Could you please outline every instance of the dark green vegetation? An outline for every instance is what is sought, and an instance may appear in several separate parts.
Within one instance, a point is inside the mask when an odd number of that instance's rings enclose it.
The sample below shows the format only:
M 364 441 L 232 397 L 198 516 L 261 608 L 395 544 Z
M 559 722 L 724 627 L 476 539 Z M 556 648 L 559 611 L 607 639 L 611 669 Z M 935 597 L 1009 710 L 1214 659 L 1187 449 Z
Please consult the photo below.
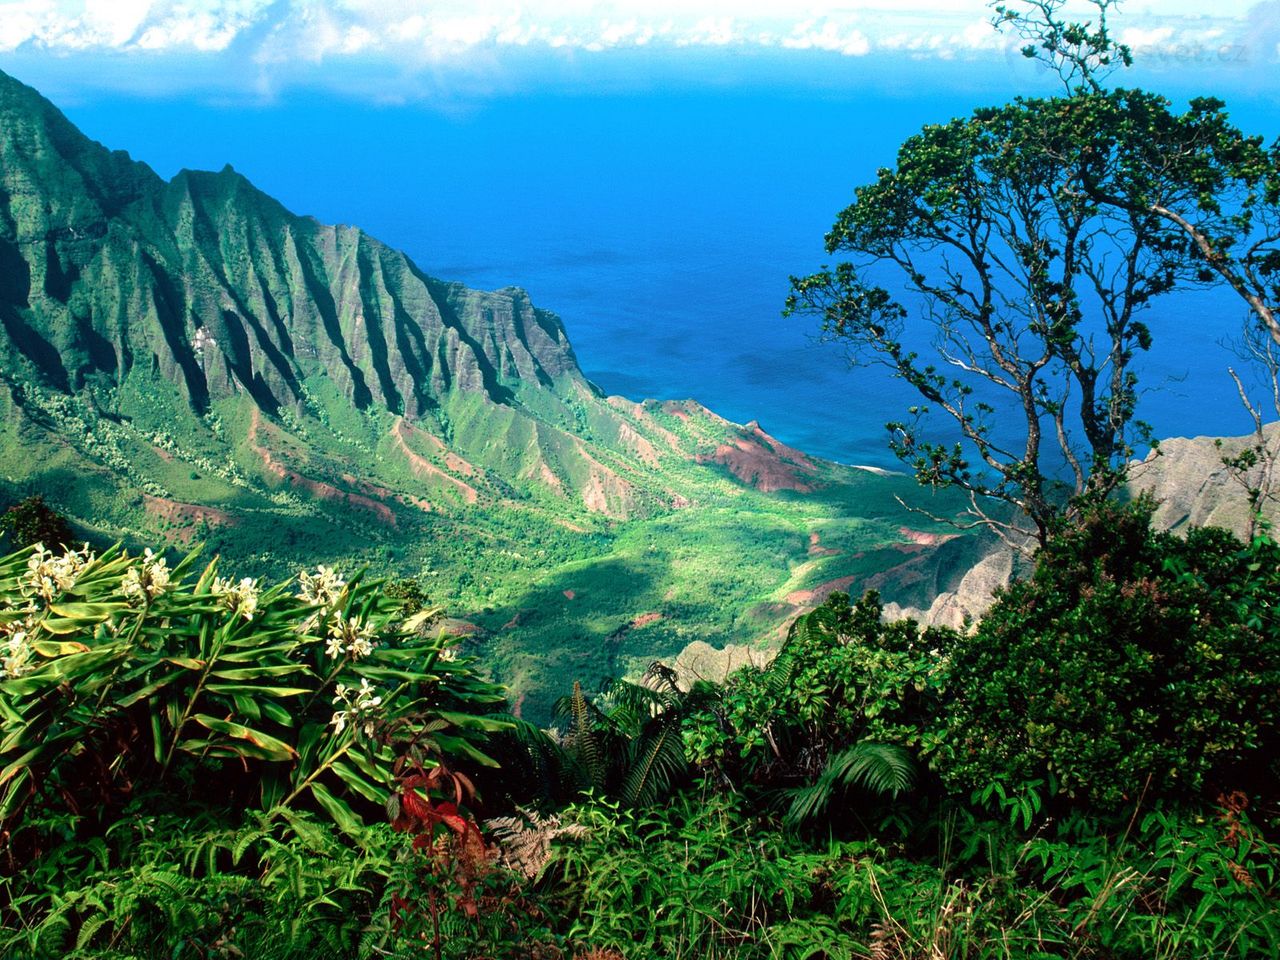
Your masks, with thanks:
M 0 516 L 0 531 L 6 534 L 11 547 L 21 547 L 39 543 L 55 545 L 73 543 L 74 535 L 65 517 L 49 506 L 41 495 L 32 495 L 13 505 Z
M 907 480 L 812 460 L 751 426 L 729 424 L 692 401 L 640 404 L 604 395 L 582 375 L 560 322 L 515 288 L 485 294 L 427 276 L 403 256 L 353 228 L 327 226 L 290 213 L 234 172 L 180 174 L 167 184 L 143 166 L 88 140 L 36 92 L 0 74 L 0 477 L 12 497 L 41 492 L 92 542 L 183 547 L 200 542 L 247 574 L 283 577 L 316 562 L 360 563 L 379 573 L 416 579 L 429 598 L 482 627 L 474 642 L 501 679 L 526 695 L 531 715 L 546 717 L 554 691 L 549 662 L 592 682 L 656 655 L 673 656 L 691 641 L 766 643 L 792 614 L 813 605 L 805 591 L 902 564 L 891 545 L 917 550 L 907 532 L 944 529 L 903 509 L 894 496 L 915 497 Z M 956 501 L 931 504 L 946 514 Z
M 1151 531 L 1149 502 L 1090 514 L 1041 553 L 1033 576 L 1004 590 L 972 634 L 883 620 L 878 598 L 837 595 L 795 623 L 775 660 L 719 683 L 682 684 L 664 667 L 594 698 L 568 690 L 557 736 L 491 712 L 495 693 L 435 633 L 374 583 L 322 571 L 281 587 L 222 580 L 185 562 L 172 572 L 147 556 L 20 553 L 0 563 L 5 676 L 0 682 L 4 835 L 0 946 L 11 957 L 423 957 L 1132 958 L 1271 957 L 1279 955 L 1280 771 L 1280 546 L 1264 535 L 1247 545 L 1217 531 L 1197 531 L 1184 540 Z

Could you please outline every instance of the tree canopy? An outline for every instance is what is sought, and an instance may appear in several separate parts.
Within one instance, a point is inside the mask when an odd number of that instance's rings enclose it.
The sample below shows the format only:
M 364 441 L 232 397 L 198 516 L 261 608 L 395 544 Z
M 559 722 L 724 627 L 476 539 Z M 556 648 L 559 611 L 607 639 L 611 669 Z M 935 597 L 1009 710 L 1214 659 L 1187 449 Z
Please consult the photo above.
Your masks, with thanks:
M 1181 286 L 1224 281 L 1245 299 L 1265 329 L 1280 339 L 1273 306 L 1280 281 L 1279 152 L 1233 127 L 1221 101 L 1200 97 L 1179 113 L 1165 97 L 1139 90 L 1107 89 L 1100 83 L 1106 71 L 1131 59 L 1106 33 L 1104 2 L 1098 26 L 1061 23 L 1054 3 L 1031 3 L 1029 15 L 998 9 L 997 23 L 1013 23 L 1031 43 L 1023 52 L 1055 65 L 1069 90 L 1063 97 L 1025 98 L 925 128 L 901 145 L 895 166 L 881 169 L 873 183 L 860 186 L 826 238 L 827 251 L 848 258 L 808 276 L 794 277 L 786 311 L 818 315 L 826 337 L 850 345 L 852 360 L 883 363 L 918 392 L 922 401 L 890 425 L 892 448 L 924 484 L 958 486 L 970 493 L 973 516 L 1017 544 L 1029 534 L 1042 546 L 1059 518 L 1077 516 L 1081 500 L 1105 497 L 1123 480 L 1126 463 L 1151 434 L 1139 418 L 1136 356 L 1153 342 L 1146 312 L 1154 300 Z

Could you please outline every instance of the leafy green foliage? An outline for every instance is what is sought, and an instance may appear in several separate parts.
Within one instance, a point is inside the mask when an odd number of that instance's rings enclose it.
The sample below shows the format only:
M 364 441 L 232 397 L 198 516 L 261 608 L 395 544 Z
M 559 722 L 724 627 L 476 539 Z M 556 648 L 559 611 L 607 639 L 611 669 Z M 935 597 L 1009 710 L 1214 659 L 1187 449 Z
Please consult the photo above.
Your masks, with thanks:
M 615 949 L 627 956 L 709 958 L 788 956 L 854 956 L 855 943 L 838 915 L 824 920 L 815 905 L 830 903 L 833 894 L 823 877 L 863 849 L 854 845 L 813 852 L 755 818 L 740 802 L 721 796 L 684 794 L 669 806 L 637 812 L 614 804 L 596 804 L 572 809 L 568 815 L 588 832 L 585 839 L 561 844 L 556 865 L 568 913 L 576 918 L 570 936 L 594 947 Z
M 1013 28 L 1027 43 L 1020 52 L 1027 58 L 1041 61 L 1057 71 L 1068 91 L 1085 90 L 1097 93 L 1103 90 L 1101 81 L 1114 70 L 1132 65 L 1133 60 L 1130 48 L 1112 39 L 1108 26 L 1108 13 L 1117 6 L 1116 0 L 1091 0 L 1097 11 L 1096 22 L 1063 21 L 1060 15 L 1064 4 L 1059 0 L 1022 0 L 1017 5 L 997 4 L 992 24 L 998 29 Z
M 542 918 L 535 901 L 522 890 L 522 877 L 496 864 L 497 851 L 486 843 L 467 805 L 475 798 L 471 779 L 437 762 L 428 772 L 419 766 L 403 776 L 392 799 L 393 827 L 413 835 L 412 851 L 391 877 L 391 926 L 402 942 L 417 945 L 436 960 L 473 957 L 479 944 L 487 958 L 526 958 L 544 948 L 554 949 L 554 935 L 538 922 Z
M 899 745 L 867 742 L 863 741 L 832 756 L 813 784 L 796 790 L 785 820 L 791 823 L 802 823 L 813 819 L 825 810 L 837 784 L 860 786 L 873 793 L 890 795 L 896 797 L 910 789 L 915 781 L 916 769 L 909 753 Z
M 1008 787 L 1036 780 L 1080 801 L 1110 808 L 1150 797 L 1237 790 L 1274 792 L 1280 743 L 1280 622 L 1276 617 L 1277 544 L 1263 537 L 1246 547 L 1221 530 L 1192 530 L 1184 540 L 1150 529 L 1151 504 L 1099 507 L 1081 528 L 1065 531 L 1041 553 L 1034 577 L 1006 588 L 968 641 L 955 646 L 951 662 L 944 744 L 932 762 L 950 785 L 982 790 L 997 781 Z
M 35 547 L 0 560 L 0 625 L 8 645 L 0 691 L 0 815 L 12 825 L 28 805 L 110 810 L 140 785 L 167 783 L 184 792 L 207 791 L 210 776 L 227 798 L 269 809 L 307 799 L 349 829 L 362 819 L 341 791 L 377 809 L 386 801 L 392 765 L 406 743 L 429 743 L 443 753 L 486 762 L 472 742 L 494 724 L 466 712 L 501 700 L 498 692 L 452 661 L 443 639 L 419 637 L 400 620 L 400 605 L 357 576 L 349 584 L 328 569 L 302 575 L 297 593 L 289 582 L 264 588 L 252 580 L 231 581 L 218 576 L 215 563 L 191 578 L 192 555 L 171 570 L 160 556 L 131 557 L 115 547 L 99 556 L 88 550 L 57 555 Z
M 85 843 L 61 843 L 20 874 L 5 880 L 6 923 L 0 931 L 0 947 L 6 956 L 38 958 L 208 956 L 290 958 L 375 956 L 372 946 L 392 943 L 385 901 L 387 878 L 396 868 L 398 839 L 387 825 L 362 830 L 360 844 L 308 813 L 290 810 L 279 816 L 257 813 L 240 822 L 211 810 L 185 810 L 142 816 L 139 809 Z M 162 803 L 159 797 L 147 797 L 144 802 L 153 809 Z
M 1161 211 L 1184 210 L 1213 214 L 1217 190 L 1230 188 L 1237 168 L 1253 170 L 1262 159 L 1259 144 L 1230 127 L 1220 101 L 1197 99 L 1179 115 L 1164 98 L 1138 90 L 1079 90 L 1068 97 L 1018 100 L 923 129 L 901 146 L 895 167 L 880 170 L 875 182 L 859 187 L 827 237 L 827 250 L 851 259 L 793 281 L 787 309 L 816 315 L 829 337 L 852 345 L 859 358 L 885 365 L 918 392 L 922 402 L 889 426 L 893 449 L 923 483 L 966 490 L 976 517 L 1015 540 L 1024 527 L 993 510 L 991 500 L 1021 511 L 1042 546 L 1060 515 L 1078 516 L 1077 496 L 1107 494 L 1117 488 L 1136 443 L 1151 439 L 1137 414 L 1137 355 L 1151 345 L 1153 333 L 1141 313 L 1177 285 L 1205 279 L 1204 252 Z M 1086 29 L 1067 44 L 1108 43 L 1104 26 L 1098 40 Z M 1204 228 L 1212 236 L 1232 225 L 1224 213 Z
M 196 955 L 353 956 L 383 908 L 393 852 L 372 834 L 406 761 L 421 767 L 450 757 L 471 765 L 492 763 L 478 745 L 504 722 L 483 716 L 501 699 L 498 689 L 478 679 L 443 637 L 422 636 L 418 625 L 436 615 L 430 609 L 405 620 L 401 604 L 358 575 L 348 582 L 326 567 L 274 587 L 222 578 L 212 563 L 196 574 L 192 555 L 175 565 L 148 550 L 139 558 L 114 547 L 97 556 L 89 548 L 57 554 L 36 546 L 0 560 L 0 629 L 4 643 L 0 692 L 0 799 L 8 877 L 0 901 L 4 941 L 42 956 L 95 955 L 135 943 L 145 956 L 167 944 L 190 943 Z M 316 827 L 316 814 L 338 830 Z
M 852 607 L 846 594 L 835 593 L 818 609 L 796 620 L 777 656 L 764 669 L 744 668 L 728 680 L 718 699 L 691 716 L 685 725 L 685 739 L 693 761 L 732 782 L 776 786 L 808 786 L 821 778 L 822 790 L 810 795 L 812 802 L 839 782 L 860 781 L 891 791 L 906 789 L 905 761 L 899 752 L 883 747 L 932 748 L 929 719 L 939 708 L 945 688 L 946 651 L 959 640 L 953 631 L 932 628 L 922 631 L 913 621 L 882 622 L 879 598 L 871 592 Z
M 592 791 L 617 799 L 627 806 L 652 805 L 689 781 L 690 766 L 681 733 L 683 722 L 716 694 L 712 685 L 700 681 L 687 691 L 679 686 L 674 671 L 655 661 L 640 683 L 613 680 L 599 697 L 589 699 L 576 681 L 571 695 L 558 702 L 557 715 L 568 724 L 562 739 L 563 767 L 573 772 L 578 792 Z
M 918 857 L 874 838 L 806 844 L 738 796 L 703 793 L 686 793 L 670 805 L 641 812 L 599 802 L 568 811 L 586 835 L 559 841 L 551 869 L 565 915 L 574 918 L 570 938 L 594 946 L 652 958 L 738 958 L 870 957 L 912 960 L 928 957 L 962 957 L 974 960 L 1115 960 L 1121 958 L 1275 957 L 1280 918 L 1274 896 L 1276 853 L 1239 809 L 1223 808 L 1216 817 L 1154 809 L 1139 821 L 1075 817 L 1028 838 L 966 812 L 946 829 L 963 831 L 964 851 L 949 847 Z

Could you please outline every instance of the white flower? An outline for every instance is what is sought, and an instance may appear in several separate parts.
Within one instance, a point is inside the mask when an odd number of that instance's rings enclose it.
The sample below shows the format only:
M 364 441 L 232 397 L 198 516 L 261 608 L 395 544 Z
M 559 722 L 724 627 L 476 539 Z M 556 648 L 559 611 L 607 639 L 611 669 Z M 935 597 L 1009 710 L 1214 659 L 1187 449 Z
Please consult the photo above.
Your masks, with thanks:
M 356 661 L 372 653 L 374 629 L 372 625 L 356 618 L 347 618 L 338 612 L 329 623 L 326 647 L 326 654 L 334 659 L 346 654 Z
M 458 652 L 455 647 L 450 646 L 445 648 L 440 651 L 438 658 L 440 661 L 449 662 L 455 662 L 458 658 Z
M 50 602 L 58 592 L 64 592 L 72 588 L 83 571 L 96 558 L 86 543 L 80 551 L 66 550 L 62 555 L 56 556 L 41 544 L 37 544 L 27 563 L 28 572 L 25 592 L 35 594 Z
M 0 625 L 0 636 L 7 634 L 0 642 L 0 680 L 17 678 L 30 671 L 32 651 L 31 644 L 36 627 L 29 619 Z
M 365 736 L 372 736 L 376 728 L 376 713 L 382 702 L 382 696 L 374 694 L 374 689 L 366 678 L 362 678 L 360 685 L 352 701 L 352 691 L 343 684 L 336 684 L 333 705 L 341 708 L 333 713 L 329 725 L 333 726 L 335 735 L 341 734 L 349 722 L 358 726 Z
M 362 678 L 360 687 L 357 693 L 356 708 L 361 711 L 376 709 L 382 702 L 382 696 L 373 696 L 373 690 L 367 678 Z
M 228 608 L 234 613 L 241 616 L 250 621 L 258 609 L 259 593 L 257 581 L 246 577 L 237 582 L 215 576 L 211 591 L 221 598 Z
M 351 639 L 347 649 L 354 661 L 370 655 L 373 649 L 373 644 L 369 637 L 372 631 L 366 626 L 370 634 L 360 633 Z
M 146 548 L 139 566 L 131 566 L 126 571 L 122 583 L 122 590 L 125 596 L 131 600 L 146 601 L 153 600 L 170 588 L 170 572 L 165 559 L 155 554 L 150 548 Z
M 333 606 L 340 598 L 347 583 L 333 569 L 321 564 L 314 575 L 304 571 L 299 571 L 299 598 L 306 604 L 327 607 Z

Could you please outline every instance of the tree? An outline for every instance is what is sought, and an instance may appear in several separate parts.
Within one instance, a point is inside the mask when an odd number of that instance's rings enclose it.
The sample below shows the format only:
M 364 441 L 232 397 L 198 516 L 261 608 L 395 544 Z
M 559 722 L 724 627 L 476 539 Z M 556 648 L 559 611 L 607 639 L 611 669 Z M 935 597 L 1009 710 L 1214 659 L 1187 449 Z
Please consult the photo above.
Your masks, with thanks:
M 1265 147 L 1262 137 L 1246 135 L 1228 121 L 1223 102 L 1209 97 L 1191 101 L 1192 124 L 1165 111 L 1152 117 L 1146 128 L 1134 128 L 1135 147 L 1151 170 L 1161 173 L 1142 182 L 1142 189 L 1117 192 L 1096 181 L 1083 184 L 1093 200 L 1115 208 L 1155 214 L 1170 233 L 1187 241 L 1200 281 L 1220 283 L 1239 297 L 1248 313 L 1237 352 L 1263 374 L 1274 411 L 1280 416 L 1280 139 Z M 1023 0 L 1020 10 L 998 5 L 994 25 L 1000 29 L 1012 26 L 1028 44 L 1022 52 L 1056 70 L 1069 91 L 1105 95 L 1104 80 L 1116 67 L 1133 63 L 1129 50 L 1109 37 L 1106 16 L 1112 0 L 1093 0 L 1099 11 L 1097 25 L 1063 21 L 1061 0 Z M 1264 429 L 1262 412 L 1233 368 L 1228 370 L 1255 425 L 1251 446 L 1223 460 L 1243 480 L 1253 509 L 1260 509 L 1264 500 L 1274 496 L 1273 484 L 1280 448 Z
M 74 534 L 65 517 L 47 504 L 42 495 L 32 495 L 12 506 L 0 516 L 0 530 L 8 533 L 13 549 L 41 543 L 50 550 L 72 544 Z
M 997 30 L 1014 29 L 1027 44 L 1020 50 L 1025 57 L 1042 61 L 1059 75 L 1068 93 L 1079 91 L 1104 93 L 1103 81 L 1113 71 L 1133 65 L 1131 49 L 1112 40 L 1108 26 L 1108 15 L 1116 0 L 1091 0 L 1098 11 L 1096 22 L 1064 21 L 1060 16 L 1063 0 L 1022 0 L 1018 8 L 1002 4 L 995 5 L 992 24 Z
M 852 360 L 884 363 L 925 401 L 909 410 L 910 419 L 889 424 L 892 448 L 923 483 L 968 490 L 974 522 L 990 526 L 1015 545 L 1029 534 L 1042 546 L 1059 519 L 1078 515 L 1081 498 L 1104 498 L 1120 483 L 1137 441 L 1150 439 L 1146 426 L 1136 419 L 1137 381 L 1131 362 L 1152 340 L 1141 314 L 1152 300 L 1196 276 L 1186 238 L 1169 233 L 1159 214 L 1137 201 L 1150 192 L 1180 198 L 1197 186 L 1153 162 L 1140 132 L 1160 123 L 1190 128 L 1187 137 L 1215 115 L 1209 102 L 1175 117 L 1164 99 L 1141 91 L 1096 92 L 1081 90 L 1065 98 L 1023 99 L 922 130 L 902 144 L 895 167 L 880 170 L 876 182 L 859 188 L 827 237 L 827 250 L 852 259 L 793 281 L 786 311 L 817 314 L 827 337 L 850 345 Z M 1002 503 L 1016 508 L 1026 520 L 1004 518 L 994 508 Z M 1102 202 L 1101 193 L 1131 198 L 1125 205 Z M 931 429 L 938 414 L 949 424 L 949 433 Z
M 1203 278 L 1216 277 L 1244 301 L 1261 329 L 1280 345 L 1280 317 L 1276 316 L 1280 293 L 1280 139 L 1267 148 L 1259 136 L 1247 136 L 1228 122 L 1222 102 L 1208 97 L 1191 101 L 1193 108 L 1214 122 L 1188 127 L 1166 121 L 1137 133 L 1146 135 L 1149 161 L 1166 169 L 1167 175 L 1149 185 L 1193 185 L 1196 189 L 1173 192 L 1111 193 L 1102 184 L 1088 183 L 1091 195 L 1100 202 L 1121 207 L 1134 206 L 1157 215 L 1192 242 L 1191 250 L 1202 266 Z M 1098 26 L 1060 20 L 1061 0 L 1024 0 L 1022 13 L 1004 5 L 996 7 L 995 27 L 1013 26 L 1030 43 L 1021 50 L 1026 57 L 1041 61 L 1057 72 L 1070 92 L 1107 93 L 1103 82 L 1113 69 L 1133 63 L 1129 48 L 1110 39 L 1105 18 L 1113 0 L 1093 0 L 1099 11 Z

